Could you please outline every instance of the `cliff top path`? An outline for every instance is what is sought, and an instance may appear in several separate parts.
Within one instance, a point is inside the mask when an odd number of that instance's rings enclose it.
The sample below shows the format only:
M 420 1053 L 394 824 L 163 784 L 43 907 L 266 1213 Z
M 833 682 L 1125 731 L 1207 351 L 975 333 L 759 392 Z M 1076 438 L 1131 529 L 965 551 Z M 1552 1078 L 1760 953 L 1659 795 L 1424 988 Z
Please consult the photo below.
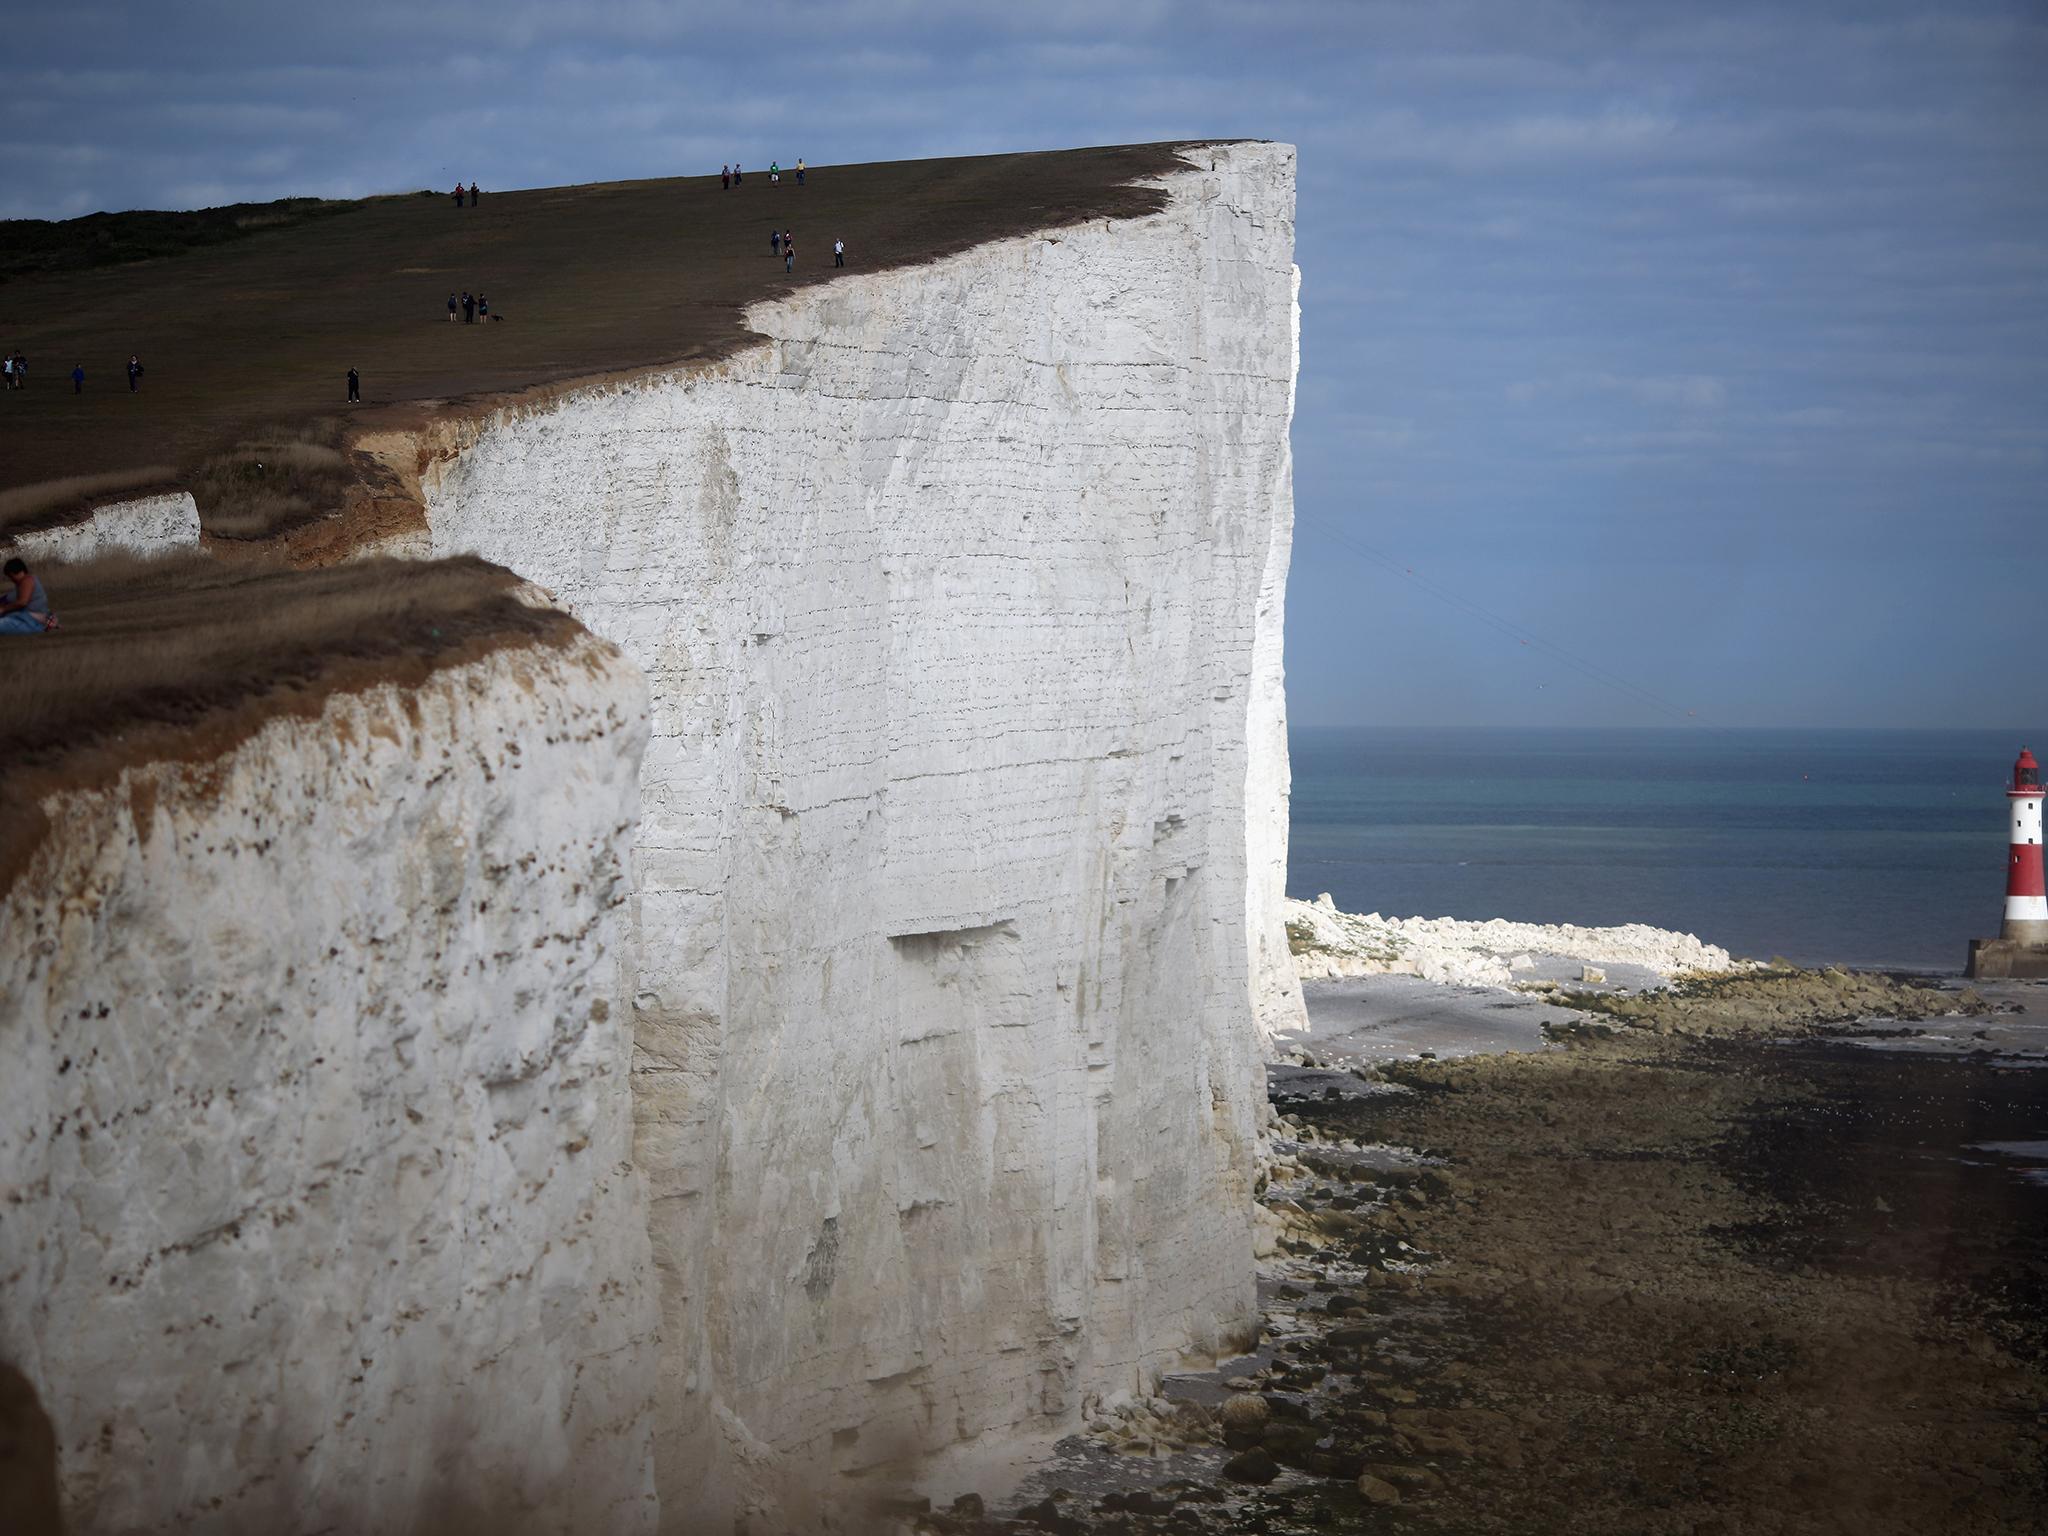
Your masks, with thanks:
M 339 475 L 348 438 L 553 382 L 721 356 L 746 343 L 745 306 L 834 276 L 833 240 L 846 242 L 847 276 L 912 264 L 1031 230 L 1151 212 L 1164 203 L 1158 191 L 1131 183 L 1176 169 L 1175 144 L 808 168 L 807 186 L 753 169 L 729 192 L 716 175 L 503 192 L 485 189 L 478 206 L 456 208 L 448 190 L 378 197 L 351 204 L 222 211 L 242 232 L 223 240 L 222 220 L 176 214 L 0 224 L 0 348 L 28 359 L 28 387 L 0 392 L 0 526 L 30 527 L 74 517 L 84 504 L 163 485 L 193 490 L 210 535 L 258 538 L 325 511 L 363 467 Z M 447 297 L 467 291 L 490 299 L 489 323 L 448 324 Z M 110 230 L 161 255 L 108 265 Z M 791 231 L 798 255 L 793 276 L 767 238 L 771 229 Z M 360 369 L 365 404 L 345 406 L 345 373 Z M 292 472 L 261 497 L 245 493 L 282 468 Z M 132 354 L 147 370 L 133 393 L 124 372 Z M 84 393 L 73 393 L 73 366 L 85 367 Z

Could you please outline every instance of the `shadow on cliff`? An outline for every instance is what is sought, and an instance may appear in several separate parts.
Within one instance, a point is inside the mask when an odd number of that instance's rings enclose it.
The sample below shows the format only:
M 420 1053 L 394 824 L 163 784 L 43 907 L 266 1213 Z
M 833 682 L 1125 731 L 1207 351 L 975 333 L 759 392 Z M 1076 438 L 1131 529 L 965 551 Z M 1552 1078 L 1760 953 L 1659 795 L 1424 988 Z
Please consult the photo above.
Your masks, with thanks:
M 0 1528 L 13 1536 L 55 1536 L 63 1530 L 58 1493 L 56 1440 L 52 1425 L 30 1381 L 14 1366 L 0 1364 Z

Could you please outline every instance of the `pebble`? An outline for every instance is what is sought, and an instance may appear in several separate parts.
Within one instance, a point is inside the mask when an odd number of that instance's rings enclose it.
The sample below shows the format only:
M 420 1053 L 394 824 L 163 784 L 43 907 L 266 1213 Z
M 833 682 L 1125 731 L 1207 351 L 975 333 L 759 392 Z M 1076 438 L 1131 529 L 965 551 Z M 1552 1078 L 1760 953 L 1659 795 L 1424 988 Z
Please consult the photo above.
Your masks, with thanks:
M 1249 1425 L 1261 1423 L 1269 1416 L 1270 1406 L 1265 1398 L 1254 1393 L 1239 1393 L 1224 1402 L 1219 1416 L 1224 1426 Z

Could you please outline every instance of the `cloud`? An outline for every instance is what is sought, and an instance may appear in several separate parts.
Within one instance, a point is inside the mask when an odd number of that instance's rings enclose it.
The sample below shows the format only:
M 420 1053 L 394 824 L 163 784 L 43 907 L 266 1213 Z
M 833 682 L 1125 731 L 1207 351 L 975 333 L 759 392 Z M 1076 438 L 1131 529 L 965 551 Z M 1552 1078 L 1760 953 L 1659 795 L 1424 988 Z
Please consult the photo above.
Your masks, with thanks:
M 1302 509 L 1392 542 L 1427 541 L 1503 600 L 1568 579 L 1602 582 L 1656 559 L 1674 572 L 1673 608 L 1714 606 L 1699 530 L 1853 546 L 1870 570 L 1921 583 L 1932 531 L 1956 529 L 2001 550 L 2040 495 L 2048 357 L 2048 10 L 2007 0 L 1846 0 L 1668 5 L 1619 0 L 1142 0 L 1022 6 L 990 0 L 765 0 L 724 8 L 641 0 L 355 0 L 348 7 L 280 7 L 271 0 L 99 3 L 10 14 L 8 91 L 0 101 L 0 210 L 14 216 L 444 185 L 460 173 L 495 188 L 649 175 L 806 153 L 812 164 L 1174 137 L 1259 136 L 1300 145 L 1297 230 L 1305 311 L 1294 462 Z M 1943 626 L 1963 699 L 1992 623 L 1972 607 Z M 1291 616 L 1393 647 L 1352 604 L 1317 610 L 1313 596 Z M 1819 593 L 1799 619 L 1823 625 L 1855 596 Z M 1870 679 L 1865 701 L 1894 718 L 1917 707 Z M 1517 556 L 1485 565 L 1471 551 L 1511 544 Z M 1294 680 L 1315 687 L 1320 658 L 1305 658 Z
M 1668 113 L 1615 104 L 1593 112 L 1531 114 L 1476 121 L 1424 114 L 1412 109 L 1387 109 L 1365 114 L 1347 143 L 1347 156 L 1366 162 L 1421 165 L 1462 172 L 1499 170 L 1504 167 L 1655 158 L 1680 141 L 1681 121 Z
M 1646 406 L 1671 406 L 1693 411 L 1717 410 L 1727 402 L 1726 382 L 1716 377 L 1698 374 L 1625 376 L 1606 372 L 1581 372 L 1515 382 L 1506 387 L 1507 398 L 1521 405 L 1547 398 L 1576 396 L 1594 392 L 1621 396 Z

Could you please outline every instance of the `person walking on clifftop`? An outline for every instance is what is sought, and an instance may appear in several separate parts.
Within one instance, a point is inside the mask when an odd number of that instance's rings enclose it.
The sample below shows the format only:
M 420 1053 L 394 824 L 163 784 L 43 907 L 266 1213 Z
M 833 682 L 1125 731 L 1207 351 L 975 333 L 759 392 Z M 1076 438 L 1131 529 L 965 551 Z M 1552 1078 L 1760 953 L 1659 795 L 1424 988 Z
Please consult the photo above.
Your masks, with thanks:
M 730 191 L 732 180 L 731 165 L 722 165 L 721 172 L 721 180 L 722 190 Z
M 349 403 L 360 403 L 360 382 L 358 370 L 352 366 L 347 373 L 347 399 Z
M 139 381 L 144 371 L 137 355 L 131 355 L 127 365 L 127 375 L 131 393 L 137 392 L 139 388 Z
M 75 365 L 71 375 L 74 385 L 74 394 L 82 394 L 85 377 L 85 372 L 81 362 Z
M 836 238 L 834 242 L 834 266 L 842 269 L 845 265 L 844 254 L 845 249 L 843 239 Z

